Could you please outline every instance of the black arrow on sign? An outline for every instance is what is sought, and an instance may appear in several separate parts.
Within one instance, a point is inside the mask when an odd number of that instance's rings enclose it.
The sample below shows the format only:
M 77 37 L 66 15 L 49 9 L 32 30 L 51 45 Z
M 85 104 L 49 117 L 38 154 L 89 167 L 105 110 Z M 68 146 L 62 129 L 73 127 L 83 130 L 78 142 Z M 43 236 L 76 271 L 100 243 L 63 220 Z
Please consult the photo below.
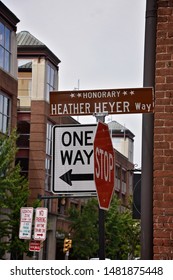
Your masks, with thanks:
M 71 186 L 72 186 L 72 181 L 92 181 L 94 178 L 93 174 L 85 174 L 87 173 L 81 174 L 72 174 L 72 169 L 71 169 L 59 177 L 61 179 L 65 182 Z

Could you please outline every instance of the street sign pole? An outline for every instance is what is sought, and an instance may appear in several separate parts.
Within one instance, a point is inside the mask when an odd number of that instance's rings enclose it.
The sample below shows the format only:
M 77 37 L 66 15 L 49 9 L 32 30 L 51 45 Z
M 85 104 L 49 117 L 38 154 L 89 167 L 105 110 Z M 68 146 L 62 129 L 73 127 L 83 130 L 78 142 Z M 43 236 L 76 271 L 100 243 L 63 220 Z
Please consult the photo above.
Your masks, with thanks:
M 99 259 L 101 260 L 105 260 L 105 210 L 100 208 L 99 209 Z
M 101 260 L 105 260 L 105 210 L 100 208 L 99 206 L 99 259 Z M 105 118 L 107 114 L 103 113 L 104 114 L 95 114 L 96 119 L 97 123 L 99 120 L 103 122 L 103 123 L 105 122 Z

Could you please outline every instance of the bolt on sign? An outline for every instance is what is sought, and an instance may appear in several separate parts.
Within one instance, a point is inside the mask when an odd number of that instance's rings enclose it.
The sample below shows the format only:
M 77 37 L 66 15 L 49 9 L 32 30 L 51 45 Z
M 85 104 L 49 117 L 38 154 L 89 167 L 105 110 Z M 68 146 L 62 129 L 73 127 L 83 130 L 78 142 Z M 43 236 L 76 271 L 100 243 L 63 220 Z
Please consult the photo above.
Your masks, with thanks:
M 139 113 L 152 113 L 154 105 L 154 93 L 153 88 L 128 88 L 126 89 L 112 89 L 90 90 L 68 91 L 54 91 L 50 92 L 50 115 L 54 116 L 77 115 L 91 115 L 99 113 L 116 114 Z
M 19 237 L 21 239 L 29 239 L 31 238 L 32 228 L 33 212 L 33 208 L 31 207 L 22 207 L 20 210 L 20 220 Z
M 38 207 L 37 209 L 36 207 L 35 216 L 34 232 L 34 236 L 33 239 L 36 240 L 40 240 L 44 241 L 46 239 L 47 223 L 47 219 L 48 209 L 43 207 Z
M 93 144 L 95 133 L 96 127 L 95 123 L 90 125 L 55 125 L 53 128 L 53 134 L 52 161 L 52 192 L 57 193 L 65 194 L 69 193 L 96 193 L 93 170 L 94 170 Z

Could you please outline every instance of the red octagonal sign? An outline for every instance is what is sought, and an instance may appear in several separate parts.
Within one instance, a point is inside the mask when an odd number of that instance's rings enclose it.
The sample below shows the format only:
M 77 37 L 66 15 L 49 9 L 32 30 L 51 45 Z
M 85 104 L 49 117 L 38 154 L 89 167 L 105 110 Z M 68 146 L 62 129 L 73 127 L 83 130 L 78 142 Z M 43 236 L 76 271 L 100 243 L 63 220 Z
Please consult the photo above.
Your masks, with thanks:
M 94 177 L 97 193 L 100 208 L 103 209 L 108 210 L 114 190 L 114 178 L 115 178 L 114 174 L 115 170 L 114 155 L 114 151 L 109 131 L 108 125 L 99 121 L 98 123 L 94 141 Z

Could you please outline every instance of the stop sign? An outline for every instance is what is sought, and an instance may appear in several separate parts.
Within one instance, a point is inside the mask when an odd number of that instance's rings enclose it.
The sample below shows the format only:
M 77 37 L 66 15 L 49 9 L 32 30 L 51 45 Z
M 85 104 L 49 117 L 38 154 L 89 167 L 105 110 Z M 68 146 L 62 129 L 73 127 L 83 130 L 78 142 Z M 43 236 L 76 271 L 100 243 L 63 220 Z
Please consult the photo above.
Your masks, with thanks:
M 100 208 L 108 210 L 114 190 L 114 180 L 115 176 L 114 175 L 115 170 L 114 155 L 114 151 L 109 131 L 108 125 L 99 121 L 98 123 L 94 141 L 94 177 L 97 193 Z

